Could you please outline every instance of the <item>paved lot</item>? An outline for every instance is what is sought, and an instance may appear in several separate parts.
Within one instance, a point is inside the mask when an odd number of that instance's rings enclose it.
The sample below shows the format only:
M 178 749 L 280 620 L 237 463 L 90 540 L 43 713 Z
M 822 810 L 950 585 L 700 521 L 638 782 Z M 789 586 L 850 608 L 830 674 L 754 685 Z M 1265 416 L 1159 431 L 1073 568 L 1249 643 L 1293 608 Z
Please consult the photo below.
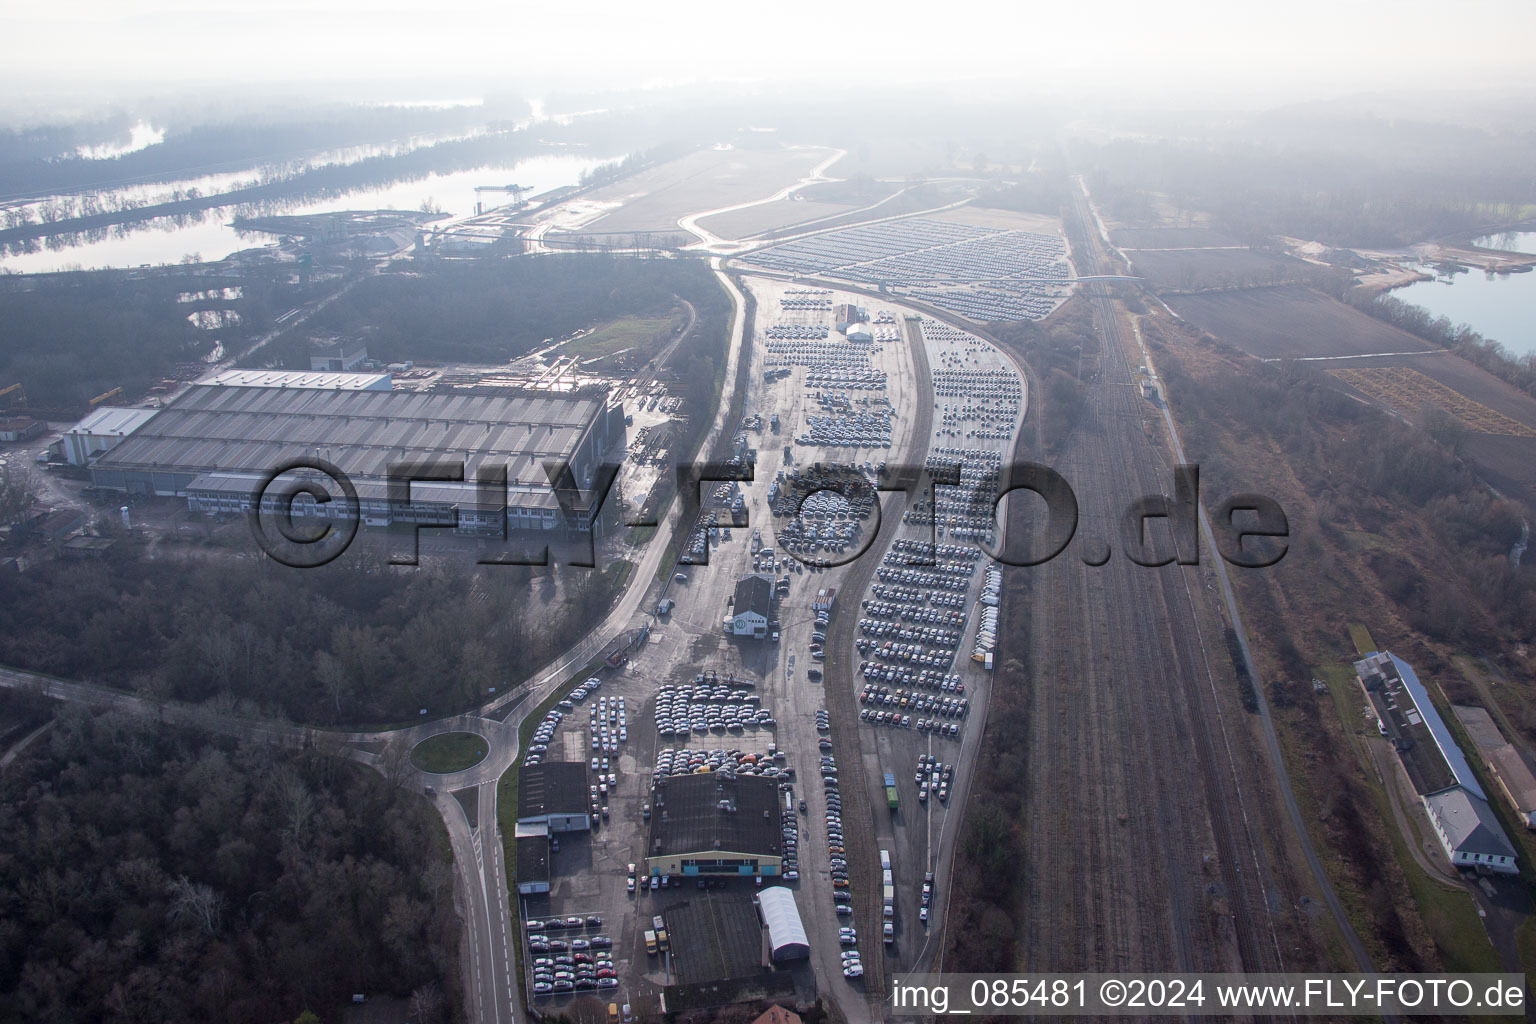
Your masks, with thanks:
M 888 393 L 896 403 L 891 449 L 827 449 L 794 445 L 793 439 L 809 429 L 809 416 L 822 414 L 804 383 L 808 369 L 795 366 L 787 378 L 766 382 L 764 332 L 774 325 L 831 325 L 830 309 L 781 309 L 779 301 L 794 286 L 752 279 L 759 311 L 745 416 L 761 415 L 765 426 L 747 437 L 759 450 L 755 482 L 741 484 L 750 522 L 710 547 L 708 565 L 683 566 L 687 582 L 669 582 L 665 595 L 677 602 L 623 672 L 608 676 L 599 694 L 626 699 L 630 738 L 616 759 L 617 787 L 609 802 L 610 817 L 592 837 L 564 839 L 552 865 L 556 878 L 549 900 L 529 905 L 527 915 L 601 913 L 604 933 L 614 936 L 616 957 L 624 960 L 622 992 L 638 1007 L 649 990 L 677 979 L 665 957 L 646 957 L 642 937 L 652 915 L 688 901 L 749 898 L 753 884 L 734 880 L 701 892 L 692 880 L 685 887 L 631 896 L 625 891 L 626 863 L 644 863 L 641 805 L 649 801 L 650 772 L 660 747 L 765 752 L 772 743 L 788 751 L 787 765 L 796 769 L 795 796 L 810 799 L 800 854 L 800 880 L 792 884 L 812 944 L 812 967 L 823 988 L 835 985 L 862 1007 L 862 993 L 842 978 L 837 926 L 845 922 L 829 912 L 833 892 L 821 824 L 822 798 L 814 770 L 819 753 L 814 711 L 825 705 L 824 683 L 810 680 L 808 669 L 824 667 L 810 656 L 811 600 L 819 587 L 840 587 L 852 567 L 812 568 L 785 557 L 767 497 L 771 484 L 785 464 L 784 447 L 790 445 L 792 468 L 816 461 L 894 461 L 910 447 L 913 414 L 900 400 L 914 393 L 914 369 L 909 346 L 900 340 L 872 346 L 870 365 L 887 373 L 888 390 L 857 395 L 871 400 Z M 762 705 L 778 719 L 775 729 L 747 727 L 741 734 L 712 733 L 683 739 L 656 736 L 653 697 L 662 684 L 689 684 L 697 673 L 711 671 L 753 680 Z M 727 637 L 720 628 L 737 580 L 753 568 L 752 530 L 780 554 L 772 573 L 790 578 L 789 595 L 780 604 L 781 641 Z M 596 698 L 591 696 L 567 721 L 551 749 L 585 761 L 585 711 Z M 900 506 L 892 503 L 885 516 L 882 540 L 899 517 Z M 777 435 L 766 424 L 775 411 L 782 421 Z M 873 314 L 888 307 L 863 299 Z M 853 296 L 833 295 L 835 301 L 862 301 Z M 856 600 L 845 612 L 856 615 Z

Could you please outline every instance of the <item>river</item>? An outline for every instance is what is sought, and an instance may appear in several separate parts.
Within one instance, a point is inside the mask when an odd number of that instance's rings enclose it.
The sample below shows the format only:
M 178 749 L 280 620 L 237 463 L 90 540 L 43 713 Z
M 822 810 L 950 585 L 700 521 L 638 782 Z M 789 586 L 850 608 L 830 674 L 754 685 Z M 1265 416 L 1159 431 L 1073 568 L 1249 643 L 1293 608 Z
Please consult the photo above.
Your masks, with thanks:
M 1517 357 L 1536 352 L 1536 279 L 1536 272 L 1497 275 L 1474 269 L 1448 278 L 1417 282 L 1393 291 L 1393 297 L 1420 306 L 1437 316 L 1444 316 L 1457 324 L 1466 324 L 1486 338 L 1497 341 Z M 1475 244 L 1483 247 L 1526 253 L 1536 253 L 1536 232 L 1511 232 L 1476 239 Z
M 350 210 L 420 210 L 428 202 L 452 217 L 470 216 L 481 199 L 490 207 L 510 200 L 502 193 L 476 194 L 474 186 L 516 184 L 531 188 L 533 197 L 559 187 L 577 184 L 585 172 L 616 157 L 551 153 L 518 160 L 450 171 L 349 190 L 340 195 L 251 206 L 214 208 L 197 215 L 140 222 L 107 229 L 103 238 L 86 240 L 67 235 L 39 240 L 37 251 L 0 256 L 0 272 L 32 273 L 179 263 L 189 258 L 214 262 L 242 249 L 271 244 L 275 239 L 265 234 L 237 232 L 229 224 L 237 216 L 264 213 L 292 215 Z M 385 144 L 324 151 L 278 165 L 196 176 L 177 181 L 122 185 L 111 190 L 115 197 L 145 204 L 162 202 L 194 188 L 205 195 L 255 183 L 263 178 L 331 164 L 347 164 L 370 157 L 407 152 L 423 146 L 475 136 L 486 130 L 482 127 L 460 132 L 416 135 Z M 533 102 L 532 115 L 515 125 L 522 130 L 539 123 L 565 124 L 601 111 L 546 114 L 542 102 Z M 145 123 L 137 123 L 126 142 L 110 149 L 124 152 L 157 143 L 164 133 Z M 35 209 L 48 204 L 77 200 L 75 196 L 59 195 L 0 204 L 4 209 Z

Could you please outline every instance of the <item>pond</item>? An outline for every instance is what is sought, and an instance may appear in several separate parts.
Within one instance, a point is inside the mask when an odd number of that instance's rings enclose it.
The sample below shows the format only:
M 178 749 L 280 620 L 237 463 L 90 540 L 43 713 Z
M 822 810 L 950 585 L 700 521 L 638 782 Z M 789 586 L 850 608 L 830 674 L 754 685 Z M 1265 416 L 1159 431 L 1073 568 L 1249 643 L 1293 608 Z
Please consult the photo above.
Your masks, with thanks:
M 1430 281 L 1420 281 L 1392 291 L 1393 297 L 1422 307 L 1437 317 L 1444 316 L 1457 324 L 1466 324 L 1486 338 L 1499 342 L 1517 357 L 1536 352 L 1536 273 L 1492 274 L 1475 269 Z M 1536 232 L 1512 232 L 1476 239 L 1475 244 L 1488 248 L 1536 254 Z

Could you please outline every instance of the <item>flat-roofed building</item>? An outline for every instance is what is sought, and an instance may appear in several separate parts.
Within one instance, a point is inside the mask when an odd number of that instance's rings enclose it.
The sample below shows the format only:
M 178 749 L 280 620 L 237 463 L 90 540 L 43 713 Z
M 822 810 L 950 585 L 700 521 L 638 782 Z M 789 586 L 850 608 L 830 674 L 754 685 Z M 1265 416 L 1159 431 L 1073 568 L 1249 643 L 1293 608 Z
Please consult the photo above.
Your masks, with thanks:
M 46 433 L 48 428 L 46 422 L 28 417 L 16 417 L 0 418 L 0 441 L 9 442 L 15 442 L 28 440 Z
M 319 371 L 334 371 L 349 372 L 358 369 L 368 358 L 367 345 L 360 341 L 341 341 L 321 347 L 311 354 L 311 369 Z
M 343 390 L 392 391 L 392 374 L 385 372 L 373 373 L 233 369 L 225 371 L 202 383 L 221 386 L 252 387 L 302 388 Z
M 1518 814 L 1525 828 L 1536 828 L 1536 778 L 1524 754 L 1512 744 L 1506 741 L 1501 731 L 1486 709 L 1473 706 L 1455 706 L 1454 711 L 1507 801 Z
M 371 526 L 399 522 L 458 527 L 470 533 L 500 533 L 503 521 L 510 530 L 589 530 L 602 501 L 600 463 L 605 453 L 623 444 L 623 408 L 608 405 L 606 392 L 476 394 L 205 384 L 194 386 L 124 437 L 91 467 L 94 485 L 129 493 L 186 496 L 190 510 L 212 514 L 247 514 L 270 476 L 298 460 L 320 460 L 343 472 L 357 490 L 363 520 Z M 462 481 L 416 481 L 402 501 L 403 482 L 390 486 L 391 467 L 438 461 L 462 475 Z M 345 511 L 343 503 L 295 505 L 295 513 L 324 517 Z M 571 470 L 559 494 L 550 483 L 545 464 L 567 464 Z
M 709 772 L 663 778 L 657 781 L 646 849 L 647 871 L 653 875 L 705 876 L 710 875 L 779 876 L 783 861 L 783 805 L 775 778 Z
M 549 840 L 547 836 L 523 836 L 515 839 L 515 852 L 516 856 L 515 873 L 516 884 L 519 894 L 526 895 L 548 893 L 550 889 L 550 857 Z
M 541 828 L 547 833 L 590 830 L 588 769 L 585 763 L 547 761 L 520 768 L 519 777 L 517 837 L 537 835 Z

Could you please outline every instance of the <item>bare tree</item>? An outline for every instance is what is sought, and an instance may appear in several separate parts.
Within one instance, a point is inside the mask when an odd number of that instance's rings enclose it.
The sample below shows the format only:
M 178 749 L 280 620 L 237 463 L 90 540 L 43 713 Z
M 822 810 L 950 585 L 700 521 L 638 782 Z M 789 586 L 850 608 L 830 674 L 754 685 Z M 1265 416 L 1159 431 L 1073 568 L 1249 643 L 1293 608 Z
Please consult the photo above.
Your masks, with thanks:
M 223 896 L 206 884 L 191 882 L 184 874 L 167 885 L 166 891 L 171 903 L 168 916 L 173 922 L 194 924 L 200 927 L 211 937 L 218 931 L 225 901 Z
M 325 650 L 316 652 L 315 661 L 315 673 L 326 693 L 332 699 L 339 721 L 342 711 L 342 699 L 350 689 L 350 682 L 345 666 L 335 657 Z
M 445 1002 L 442 992 L 436 982 L 429 982 L 414 991 L 410 998 L 410 1019 L 413 1024 L 437 1024 L 442 1018 Z
M 24 465 L 17 462 L 9 461 L 0 466 L 0 524 L 10 524 L 19 520 L 36 501 L 37 491 L 30 470 Z
M 391 785 L 397 787 L 403 786 L 410 780 L 413 770 L 411 762 L 411 744 L 405 740 L 398 737 L 394 737 L 387 741 L 379 759 L 379 768 Z

